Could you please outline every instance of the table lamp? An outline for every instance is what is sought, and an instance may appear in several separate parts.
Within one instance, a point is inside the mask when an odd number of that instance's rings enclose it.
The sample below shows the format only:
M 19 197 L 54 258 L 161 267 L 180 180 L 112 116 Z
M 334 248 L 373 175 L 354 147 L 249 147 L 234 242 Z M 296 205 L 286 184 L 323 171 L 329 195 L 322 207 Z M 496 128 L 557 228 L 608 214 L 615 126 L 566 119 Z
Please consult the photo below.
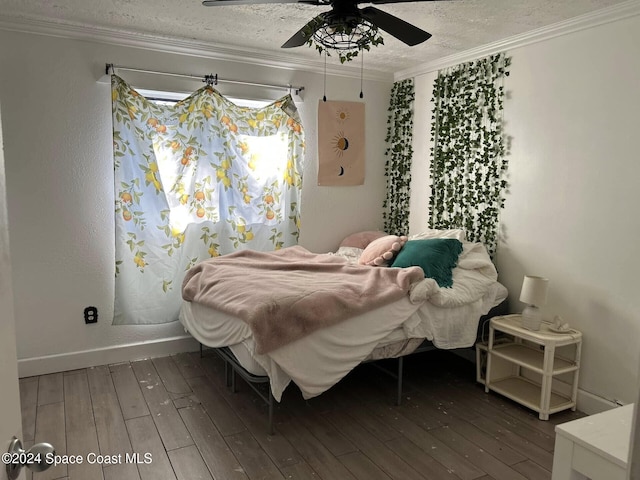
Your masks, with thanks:
M 549 279 L 542 277 L 525 275 L 519 300 L 527 305 L 522 313 L 522 326 L 528 330 L 539 331 L 542 319 L 539 307 L 546 305 Z

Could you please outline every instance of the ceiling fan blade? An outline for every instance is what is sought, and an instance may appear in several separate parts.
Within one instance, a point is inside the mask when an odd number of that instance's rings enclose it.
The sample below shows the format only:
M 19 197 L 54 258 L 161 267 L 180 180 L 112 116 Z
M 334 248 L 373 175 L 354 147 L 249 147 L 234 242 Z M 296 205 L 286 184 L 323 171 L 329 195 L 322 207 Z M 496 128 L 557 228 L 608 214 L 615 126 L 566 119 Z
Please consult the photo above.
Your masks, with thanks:
M 413 46 L 428 40 L 432 35 L 421 29 L 396 17 L 374 7 L 366 7 L 360 10 L 361 16 L 365 19 L 369 21 L 377 27 L 388 33 L 409 46 Z
M 366 0 L 366 2 L 364 1 L 361 3 L 381 4 L 402 3 L 406 3 L 410 2 L 412 3 L 417 2 L 436 1 L 440 2 L 441 1 L 447 1 L 445 0 Z
M 298 3 L 298 0 L 203 0 L 202 3 L 205 6 L 222 6 L 245 5 L 273 4 Z
M 297 32 L 288 40 L 283 44 L 281 48 L 289 48 L 301 46 L 305 44 L 309 40 L 310 36 L 318 30 L 325 22 L 325 17 L 326 13 L 322 13 L 314 18 L 303 27 Z

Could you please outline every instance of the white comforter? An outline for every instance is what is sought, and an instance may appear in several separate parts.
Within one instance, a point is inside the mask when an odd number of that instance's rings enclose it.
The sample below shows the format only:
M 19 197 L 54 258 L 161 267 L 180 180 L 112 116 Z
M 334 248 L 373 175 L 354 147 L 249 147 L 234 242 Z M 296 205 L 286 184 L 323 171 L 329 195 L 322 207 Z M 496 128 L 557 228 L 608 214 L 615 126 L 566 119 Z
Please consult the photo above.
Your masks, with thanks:
M 453 273 L 453 288 L 440 288 L 434 280 L 426 279 L 413 287 L 409 297 L 318 331 L 263 355 L 255 354 L 256 346 L 247 323 L 233 317 L 197 304 L 184 303 L 180 319 L 187 330 L 203 344 L 213 347 L 227 346 L 242 343 L 269 376 L 273 395 L 279 401 L 284 390 L 291 380 L 297 384 L 305 398 L 311 398 L 327 390 L 370 355 L 372 351 L 394 331 L 401 328 L 407 338 L 424 338 L 433 342 L 436 347 L 446 349 L 468 347 L 475 343 L 479 318 L 506 298 L 508 292 L 497 280 L 497 273 L 484 247 L 477 243 L 463 243 L 463 249 Z
M 435 280 L 427 278 L 413 287 L 411 291 L 411 301 L 427 301 L 432 304 L 443 307 L 455 307 L 472 303 L 484 296 L 488 288 L 497 281 L 497 272 L 486 251 L 485 247 L 480 243 L 469 243 L 465 242 L 461 253 L 458 259 L 457 267 L 453 269 L 453 286 L 449 288 L 439 288 Z

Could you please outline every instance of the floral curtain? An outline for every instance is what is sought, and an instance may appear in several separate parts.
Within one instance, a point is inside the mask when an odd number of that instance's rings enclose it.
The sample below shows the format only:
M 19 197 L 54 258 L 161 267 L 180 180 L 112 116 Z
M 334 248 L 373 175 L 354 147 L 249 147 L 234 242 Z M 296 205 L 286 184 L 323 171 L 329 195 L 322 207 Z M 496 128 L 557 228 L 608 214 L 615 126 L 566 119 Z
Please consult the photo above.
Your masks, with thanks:
M 508 68 L 512 60 L 503 53 L 484 58 L 439 71 L 433 87 L 435 106 L 432 119 L 431 139 L 434 144 L 430 173 L 432 179 L 430 203 L 430 227 L 435 228 L 464 228 L 469 240 L 483 243 L 492 257 L 495 253 L 498 241 L 499 211 L 504 205 L 504 193 L 507 186 L 506 173 L 508 165 L 503 127 L 504 77 L 509 75 Z
M 386 141 L 388 146 L 384 154 L 388 157 L 385 166 L 385 175 L 387 179 L 387 193 L 383 205 L 384 231 L 395 235 L 406 235 L 409 229 L 409 212 L 411 169 L 413 153 L 412 144 L 414 100 L 415 96 L 413 78 L 395 82 L 392 89 L 387 124 L 387 132 Z
M 240 249 L 275 250 L 296 244 L 299 236 L 304 133 L 293 102 L 289 95 L 263 108 L 240 107 L 226 99 L 210 86 L 205 86 L 187 98 L 172 105 L 162 105 L 147 100 L 117 76 L 112 75 L 113 142 L 115 169 L 115 249 L 116 267 L 114 324 L 159 324 L 177 320 L 181 299 L 181 284 L 186 271 L 200 261 Z

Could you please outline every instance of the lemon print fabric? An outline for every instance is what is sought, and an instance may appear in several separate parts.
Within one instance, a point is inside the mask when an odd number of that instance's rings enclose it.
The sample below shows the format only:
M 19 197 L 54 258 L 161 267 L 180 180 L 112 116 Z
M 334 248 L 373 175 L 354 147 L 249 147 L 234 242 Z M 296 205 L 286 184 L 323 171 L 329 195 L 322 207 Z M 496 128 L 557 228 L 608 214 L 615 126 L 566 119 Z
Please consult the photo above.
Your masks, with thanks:
M 156 324 L 177 320 L 181 299 L 180 287 L 186 270 L 201 261 L 241 249 L 268 251 L 296 244 L 299 236 L 304 132 L 293 101 L 289 95 L 262 108 L 250 108 L 237 106 L 208 85 L 175 104 L 155 103 L 145 98 L 118 76 L 112 75 L 112 104 L 115 189 L 115 307 L 114 324 Z

